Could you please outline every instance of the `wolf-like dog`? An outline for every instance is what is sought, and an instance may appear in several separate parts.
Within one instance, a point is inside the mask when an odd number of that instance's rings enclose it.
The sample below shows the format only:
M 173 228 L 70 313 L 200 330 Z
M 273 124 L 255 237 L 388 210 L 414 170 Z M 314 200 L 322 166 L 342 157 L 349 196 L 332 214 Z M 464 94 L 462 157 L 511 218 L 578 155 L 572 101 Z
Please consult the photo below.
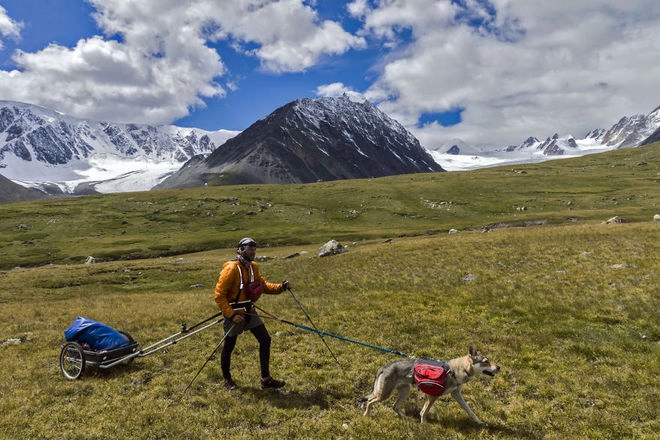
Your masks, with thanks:
M 395 362 L 380 367 L 376 374 L 373 391 L 370 395 L 363 397 L 361 401 L 366 401 L 364 416 L 368 415 L 372 404 L 387 399 L 396 388 L 398 391 L 398 397 L 393 407 L 395 412 L 401 417 L 405 417 L 400 407 L 402 403 L 409 396 L 414 383 L 414 366 L 417 359 L 409 359 Z M 441 395 L 450 394 L 461 406 L 472 420 L 479 424 L 484 424 L 471 410 L 464 399 L 461 392 L 463 385 L 472 378 L 481 374 L 493 376 L 499 371 L 500 367 L 490 362 L 490 360 L 480 352 L 469 346 L 468 355 L 453 359 L 448 361 L 449 371 L 446 377 L 445 389 Z M 425 403 L 420 413 L 421 423 L 425 423 L 428 412 L 438 396 L 427 394 Z

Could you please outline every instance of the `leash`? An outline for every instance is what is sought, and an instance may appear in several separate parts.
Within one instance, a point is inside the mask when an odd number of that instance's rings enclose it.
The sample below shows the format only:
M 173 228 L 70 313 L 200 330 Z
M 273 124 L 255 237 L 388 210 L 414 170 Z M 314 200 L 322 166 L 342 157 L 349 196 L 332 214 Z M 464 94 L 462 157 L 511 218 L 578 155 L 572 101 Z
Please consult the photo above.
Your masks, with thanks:
M 338 365 L 339 363 L 338 359 L 325 340 L 323 336 L 323 332 L 318 329 L 305 309 L 292 290 L 289 287 L 288 290 L 300 308 L 303 312 L 314 329 L 314 330 L 320 337 L 326 347 L 335 360 Z
M 225 332 L 225 334 L 216 346 L 210 356 L 206 360 L 202 366 L 187 386 L 183 391 L 184 395 L 190 387 L 209 361 L 211 360 L 219 348 L 223 343 L 227 337 L 237 324 L 233 323 L 232 324 L 228 331 Z
M 255 304 L 255 308 L 264 313 L 263 317 L 296 327 L 303 330 L 335 338 L 344 341 L 349 342 L 385 352 L 408 358 L 413 358 L 413 356 L 400 352 L 359 341 L 335 334 L 314 328 L 299 324 L 279 318 L 260 307 Z

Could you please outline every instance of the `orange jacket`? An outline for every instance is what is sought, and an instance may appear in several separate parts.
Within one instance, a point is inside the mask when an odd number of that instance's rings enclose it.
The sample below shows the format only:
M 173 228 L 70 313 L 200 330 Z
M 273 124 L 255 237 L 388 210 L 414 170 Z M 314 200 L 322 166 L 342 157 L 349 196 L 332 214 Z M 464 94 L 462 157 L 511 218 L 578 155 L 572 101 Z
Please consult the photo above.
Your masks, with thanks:
M 245 288 L 251 281 L 250 269 L 237 260 L 233 260 L 224 263 L 215 288 L 214 298 L 216 303 L 226 318 L 231 319 L 235 313 L 229 302 L 244 301 L 248 299 Z M 261 276 L 258 266 L 254 261 L 251 264 L 254 276 L 254 281 L 259 281 L 264 285 L 264 289 L 263 293 L 270 294 L 277 294 L 282 293 L 282 285 L 268 282 Z M 243 279 L 243 290 L 240 289 L 240 273 L 242 273 Z M 238 265 L 242 266 L 239 274 Z

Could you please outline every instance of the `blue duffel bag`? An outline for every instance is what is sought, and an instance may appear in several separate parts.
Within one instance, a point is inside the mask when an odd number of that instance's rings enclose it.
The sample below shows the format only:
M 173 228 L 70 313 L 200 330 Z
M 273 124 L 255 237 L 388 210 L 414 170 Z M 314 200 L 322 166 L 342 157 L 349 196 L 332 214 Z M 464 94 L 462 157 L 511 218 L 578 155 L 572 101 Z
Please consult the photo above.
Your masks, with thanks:
M 87 344 L 93 351 L 110 350 L 130 345 L 131 341 L 127 336 L 105 324 L 85 317 L 78 317 L 69 328 L 64 333 L 66 341 L 76 341 L 82 344 Z

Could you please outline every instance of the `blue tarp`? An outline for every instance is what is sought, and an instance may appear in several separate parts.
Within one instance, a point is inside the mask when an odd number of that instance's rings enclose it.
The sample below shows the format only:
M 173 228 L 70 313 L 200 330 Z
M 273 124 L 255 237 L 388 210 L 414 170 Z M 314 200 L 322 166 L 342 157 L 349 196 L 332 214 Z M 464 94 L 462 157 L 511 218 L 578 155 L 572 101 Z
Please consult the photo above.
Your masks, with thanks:
M 98 351 L 118 348 L 130 344 L 129 339 L 118 331 L 103 323 L 95 321 L 91 319 L 83 317 L 78 317 L 69 328 L 64 333 L 66 341 L 76 341 L 88 344 L 92 350 Z

